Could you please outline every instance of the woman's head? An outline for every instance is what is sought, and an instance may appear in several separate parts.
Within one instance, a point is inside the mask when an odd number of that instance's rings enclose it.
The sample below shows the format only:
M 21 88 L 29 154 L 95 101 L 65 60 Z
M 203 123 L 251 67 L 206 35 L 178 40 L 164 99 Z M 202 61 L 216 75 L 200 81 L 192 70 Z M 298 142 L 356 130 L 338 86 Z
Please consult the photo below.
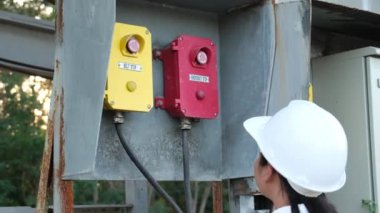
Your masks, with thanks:
M 289 103 L 289 105 L 281 110 L 272 117 L 257 117 L 251 118 L 244 122 L 244 127 L 256 141 L 262 154 L 270 164 L 281 176 L 286 178 L 292 188 L 299 193 L 308 197 L 316 197 L 324 192 L 329 192 L 337 190 L 342 187 L 345 182 L 345 168 L 347 156 L 347 143 L 344 131 L 338 120 L 328 112 L 311 102 L 299 100 L 296 100 Z
M 295 191 L 289 183 L 287 179 L 285 178 L 274 169 L 261 153 L 260 153 L 258 157 L 255 162 L 254 168 L 255 172 L 256 182 L 261 190 L 262 194 L 272 200 L 277 200 L 277 205 L 286 205 L 290 206 L 292 213 L 300 213 L 299 204 L 304 204 L 306 207 L 309 213 L 337 213 L 336 209 L 332 204 L 327 201 L 326 196 L 322 194 L 316 197 L 307 197 Z M 273 206 L 276 208 L 281 206 Z

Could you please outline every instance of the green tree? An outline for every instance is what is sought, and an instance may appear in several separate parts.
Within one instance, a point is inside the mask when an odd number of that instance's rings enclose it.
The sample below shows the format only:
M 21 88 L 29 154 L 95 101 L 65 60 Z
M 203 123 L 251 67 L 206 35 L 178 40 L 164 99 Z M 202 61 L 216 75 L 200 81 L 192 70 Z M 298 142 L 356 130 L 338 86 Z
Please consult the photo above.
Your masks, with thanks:
M 51 85 L 50 81 L 37 77 L 22 74 L 2 69 L 0 71 L 0 205 L 34 205 L 36 198 L 39 174 L 39 170 L 44 141 L 47 116 L 43 109 L 43 105 L 49 95 Z M 53 20 L 55 15 L 52 11 L 52 4 L 42 0 L 19 1 L 7 0 L 2 0 L 0 3 L 0 9 L 41 19 Z M 45 94 L 41 93 L 42 89 Z
M 31 205 L 35 203 L 35 197 L 37 190 L 38 184 L 40 162 L 42 149 L 45 136 L 45 131 L 42 127 L 44 123 L 42 118 L 42 114 L 36 113 L 38 109 L 42 109 L 42 103 L 37 99 L 39 90 L 43 87 L 50 87 L 50 82 L 37 81 L 35 77 L 28 81 L 29 77 L 28 75 L 6 71 L 0 71 L 0 168 L 0 205 Z
M 0 2 L 0 10 L 2 10 L 20 14 L 46 20 L 54 20 L 55 16 L 53 9 L 53 2 L 55 1 L 39 0 L 21 0 L 17 1 L 13 0 L 3 0 L 1 1 Z

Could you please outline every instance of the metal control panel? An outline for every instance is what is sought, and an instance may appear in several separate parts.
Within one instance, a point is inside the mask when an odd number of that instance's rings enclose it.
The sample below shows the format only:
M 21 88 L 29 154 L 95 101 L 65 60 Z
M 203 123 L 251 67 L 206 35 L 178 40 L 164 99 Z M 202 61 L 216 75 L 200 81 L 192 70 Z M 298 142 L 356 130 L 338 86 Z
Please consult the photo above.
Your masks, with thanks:
M 153 91 L 152 68 L 152 57 L 151 34 L 147 28 L 141 26 L 137 26 L 120 23 L 115 23 L 114 28 L 111 48 L 108 66 L 108 75 L 107 79 L 104 103 L 105 108 L 108 109 L 126 111 L 136 111 L 147 112 L 152 108 L 153 102 Z
M 216 49 L 214 42 L 210 39 L 186 35 L 181 35 L 171 42 L 169 46 L 161 51 L 156 51 L 157 57 L 163 61 L 164 69 L 164 97 L 155 97 L 155 106 L 167 110 L 172 116 L 177 117 L 202 118 L 211 119 L 216 117 L 219 111 L 218 88 L 218 81 Z

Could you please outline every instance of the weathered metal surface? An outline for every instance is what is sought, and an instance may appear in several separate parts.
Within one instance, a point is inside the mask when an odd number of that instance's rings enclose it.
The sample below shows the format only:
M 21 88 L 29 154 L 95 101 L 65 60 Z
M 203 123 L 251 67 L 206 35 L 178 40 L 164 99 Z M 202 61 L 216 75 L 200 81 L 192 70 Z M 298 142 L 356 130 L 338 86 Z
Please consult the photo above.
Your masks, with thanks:
M 131 148 L 148 171 L 158 180 L 183 180 L 182 159 L 181 132 L 179 125 L 179 120 L 172 118 L 166 111 L 159 109 L 153 109 L 148 113 L 125 113 L 125 122 L 123 126 L 123 132 Z M 152 34 L 153 48 L 162 49 L 180 34 L 188 34 L 212 39 L 219 49 L 218 19 L 217 14 L 180 8 L 171 8 L 149 3 L 133 3 L 129 1 L 119 1 L 117 7 L 117 21 L 130 24 L 146 26 Z M 190 179 L 195 180 L 211 180 L 220 179 L 221 158 L 221 121 L 220 116 L 214 120 L 203 120 L 193 123 L 192 129 L 189 133 L 190 163 Z M 143 179 L 143 177 L 130 160 L 122 148 L 116 135 L 112 119 L 114 112 L 106 111 L 103 114 L 94 174 L 93 175 L 100 179 Z M 154 83 L 154 96 L 163 96 L 163 78 L 162 61 L 153 61 Z M 78 174 L 72 178 L 89 178 L 84 175 Z
M 340 33 L 345 35 L 349 35 L 366 39 L 370 39 L 374 41 L 380 41 L 380 1 L 376 1 L 379 6 L 378 12 L 373 12 L 350 6 L 338 3 L 328 3 L 332 1 L 318 0 L 319 1 L 314 0 L 313 3 L 312 17 L 313 23 L 313 27 L 319 28 L 331 32 Z M 365 1 L 354 1 L 358 4 Z M 339 41 L 333 43 L 340 43 Z
M 55 212 L 69 213 L 74 211 L 73 188 L 72 182 L 63 180 L 63 175 L 66 163 L 65 148 L 66 150 L 65 143 L 66 138 L 65 131 L 65 122 L 64 115 L 65 103 L 63 75 L 63 65 L 60 61 L 64 61 L 64 50 L 62 41 L 56 36 L 55 65 L 53 84 L 52 100 L 54 100 L 50 110 L 50 117 L 54 122 L 54 126 L 53 160 L 53 204 Z M 56 21 L 60 22 L 63 17 L 62 14 L 64 9 L 62 0 L 57 1 L 57 14 Z M 63 33 L 63 28 L 56 24 L 56 32 L 58 35 Z
M 63 180 L 63 177 L 66 163 L 65 152 L 65 137 L 64 132 L 65 122 L 63 117 L 64 107 L 64 91 L 62 88 L 60 95 L 58 103 L 59 109 L 59 137 L 55 144 L 56 150 L 55 155 L 57 159 L 58 157 L 58 162 L 54 162 L 54 177 L 55 181 L 54 190 L 59 192 L 59 197 L 60 207 L 55 209 L 61 211 L 59 212 L 66 213 L 73 212 L 74 203 L 73 192 L 73 185 L 72 181 L 67 180 Z M 58 72 L 59 69 L 55 70 Z M 57 107 L 57 105 L 54 106 Z
M 161 49 L 180 34 L 189 34 L 212 39 L 218 48 L 219 73 L 220 79 L 221 115 L 215 120 L 202 120 L 194 125 L 189 135 L 191 180 L 219 180 L 225 178 L 252 176 L 251 166 L 257 152 L 256 146 L 242 128 L 242 121 L 251 116 L 272 113 L 287 104 L 291 98 L 304 98 L 307 93 L 310 32 L 310 5 L 304 1 L 294 1 L 272 5 L 272 1 L 266 1 L 256 7 L 235 11 L 225 15 L 165 6 L 143 2 L 120 1 L 117 7 L 117 20 L 130 24 L 146 26 L 153 35 L 153 48 Z M 112 30 L 110 26 L 105 25 L 107 18 L 95 22 L 87 19 L 94 17 L 82 3 L 77 3 L 75 11 L 83 11 L 72 15 L 64 22 L 63 45 L 65 51 L 63 63 L 63 87 L 65 91 L 65 147 L 67 160 L 64 175 L 65 179 L 126 179 L 137 180 L 143 178 L 121 147 L 113 126 L 112 119 L 114 112 L 106 111 L 102 115 L 100 131 L 99 126 L 103 97 L 107 57 Z M 182 161 L 178 120 L 171 118 L 165 111 L 154 109 L 149 113 L 125 113 L 126 120 L 122 128 L 130 147 L 157 180 L 182 180 Z M 158 96 L 163 94 L 162 65 L 160 61 L 154 61 L 154 95 Z M 293 51 L 292 55 L 287 55 L 289 48 Z M 71 42 L 65 44 L 65 39 Z
M 258 4 L 258 2 L 262 2 L 262 0 L 232 0 L 234 1 L 228 0 L 211 0 L 207 1 L 199 0 L 147 0 L 145 1 L 156 3 L 154 4 L 159 4 L 165 7 L 169 7 L 172 8 L 179 7 L 192 9 L 199 10 L 216 13 L 221 14 L 236 10 L 240 10 L 238 9 L 249 7 Z M 139 0 L 133 0 L 133 2 L 142 2 Z
M 54 83 L 54 88 L 63 88 L 65 94 L 64 99 L 63 118 L 64 125 L 63 132 L 65 143 L 64 147 L 65 151 L 65 167 L 63 171 L 64 176 L 80 173 L 89 173 L 94 170 L 99 131 L 103 105 L 103 100 L 110 47 L 114 21 L 115 21 L 115 1 L 89 1 L 69 1 L 57 2 L 57 6 L 62 7 L 62 14 L 58 13 L 56 22 L 57 30 L 57 38 L 56 42 L 57 48 L 56 57 L 60 64 L 61 68 L 55 72 L 61 72 L 55 76 Z
M 133 213 L 133 211 L 131 211 L 132 206 L 130 205 L 82 205 L 78 206 L 74 206 L 75 213 Z
M 275 59 L 273 77 L 271 84 L 271 89 L 268 114 L 272 115 L 280 109 L 288 104 L 291 99 L 308 99 L 308 86 L 310 82 L 310 44 L 311 22 L 311 8 L 310 1 L 300 0 L 298 1 L 294 1 L 276 4 L 274 5 L 275 11 L 275 30 L 276 40 Z
M 255 182 L 253 178 L 240 178 L 238 179 L 233 179 L 229 180 L 228 190 L 229 198 L 229 212 L 233 213 L 254 212 L 254 199 L 253 195 L 258 189 Z
M 55 107 L 50 111 L 49 115 L 47 133 L 45 140 L 40 171 L 39 184 L 37 197 L 36 212 L 39 213 L 43 213 L 47 212 L 48 208 L 47 203 L 49 195 L 49 188 L 52 181 L 52 176 L 51 178 L 53 167 L 53 151 L 54 129 L 55 121 L 54 117 L 56 113 Z M 51 106 L 55 106 L 58 102 L 58 97 L 53 94 L 52 95 L 53 98 L 51 102 Z
M 107 49 L 109 45 L 114 19 L 115 5 L 115 1 L 57 1 L 56 38 L 56 46 L 55 59 L 56 65 L 54 74 L 53 93 L 58 101 L 54 103 L 51 109 L 54 113 L 54 212 L 73 212 L 73 195 L 72 182 L 67 180 L 63 180 L 64 173 L 70 170 L 73 166 L 80 169 L 86 169 L 95 163 L 91 160 L 86 160 L 86 156 L 94 158 L 96 147 L 97 137 L 99 129 L 102 104 L 102 98 L 104 91 L 108 53 Z M 92 142 L 92 146 L 84 147 L 82 137 L 87 136 L 82 134 L 83 132 L 88 133 L 92 138 L 86 142 Z M 77 120 L 69 119 L 72 116 L 77 117 Z M 91 88 L 93 84 L 97 88 Z
M 380 2 L 377 0 L 313 0 L 316 2 L 323 2 L 328 3 L 332 5 L 343 6 L 343 7 L 352 8 L 356 10 L 368 11 L 368 12 L 380 14 Z
M 34 213 L 35 211 L 36 210 L 30 207 L 0 207 L 0 213 Z
M 220 66 L 221 78 L 221 99 L 222 125 L 223 163 L 222 172 L 224 178 L 231 178 L 253 176 L 252 163 L 256 156 L 257 151 L 257 147 L 242 126 L 243 121 L 248 118 L 253 116 L 264 115 L 268 96 L 269 77 L 273 66 L 275 38 L 273 6 L 270 1 L 265 1 L 262 5 L 252 8 L 246 10 L 240 11 L 221 17 L 220 34 L 223 35 L 220 48 L 222 60 Z
M 54 23 L 47 21 L 37 20 L 33 18 L 2 11 L 0 11 L 0 67 L 4 67 L 13 70 L 35 75 L 39 75 L 48 78 L 52 78 L 53 74 L 54 54 Z
M 213 213 L 223 213 L 223 182 L 221 181 L 216 181 L 212 183 L 212 187 L 213 201 Z
M 148 182 L 144 180 L 138 181 L 140 180 L 136 181 L 125 181 L 125 182 L 126 204 L 131 206 L 131 210 L 127 212 L 132 213 L 148 213 L 149 208 L 148 189 Z

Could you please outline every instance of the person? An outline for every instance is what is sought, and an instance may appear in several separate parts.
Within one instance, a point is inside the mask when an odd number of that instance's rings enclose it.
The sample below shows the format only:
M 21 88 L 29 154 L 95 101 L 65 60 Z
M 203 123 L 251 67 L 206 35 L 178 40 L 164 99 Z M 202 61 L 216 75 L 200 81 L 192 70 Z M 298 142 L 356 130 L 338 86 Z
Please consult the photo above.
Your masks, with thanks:
M 286 107 L 282 109 L 273 116 L 265 116 L 249 118 L 243 125 L 248 133 L 251 135 L 258 145 L 260 152 L 254 164 L 254 175 L 258 188 L 263 195 L 273 202 L 271 212 L 276 213 L 332 213 L 337 212 L 336 208 L 327 200 L 325 193 L 336 191 L 344 185 L 346 180 L 346 175 L 345 170 L 347 159 L 347 139 L 343 127 L 333 115 L 312 102 L 300 100 L 293 100 Z

